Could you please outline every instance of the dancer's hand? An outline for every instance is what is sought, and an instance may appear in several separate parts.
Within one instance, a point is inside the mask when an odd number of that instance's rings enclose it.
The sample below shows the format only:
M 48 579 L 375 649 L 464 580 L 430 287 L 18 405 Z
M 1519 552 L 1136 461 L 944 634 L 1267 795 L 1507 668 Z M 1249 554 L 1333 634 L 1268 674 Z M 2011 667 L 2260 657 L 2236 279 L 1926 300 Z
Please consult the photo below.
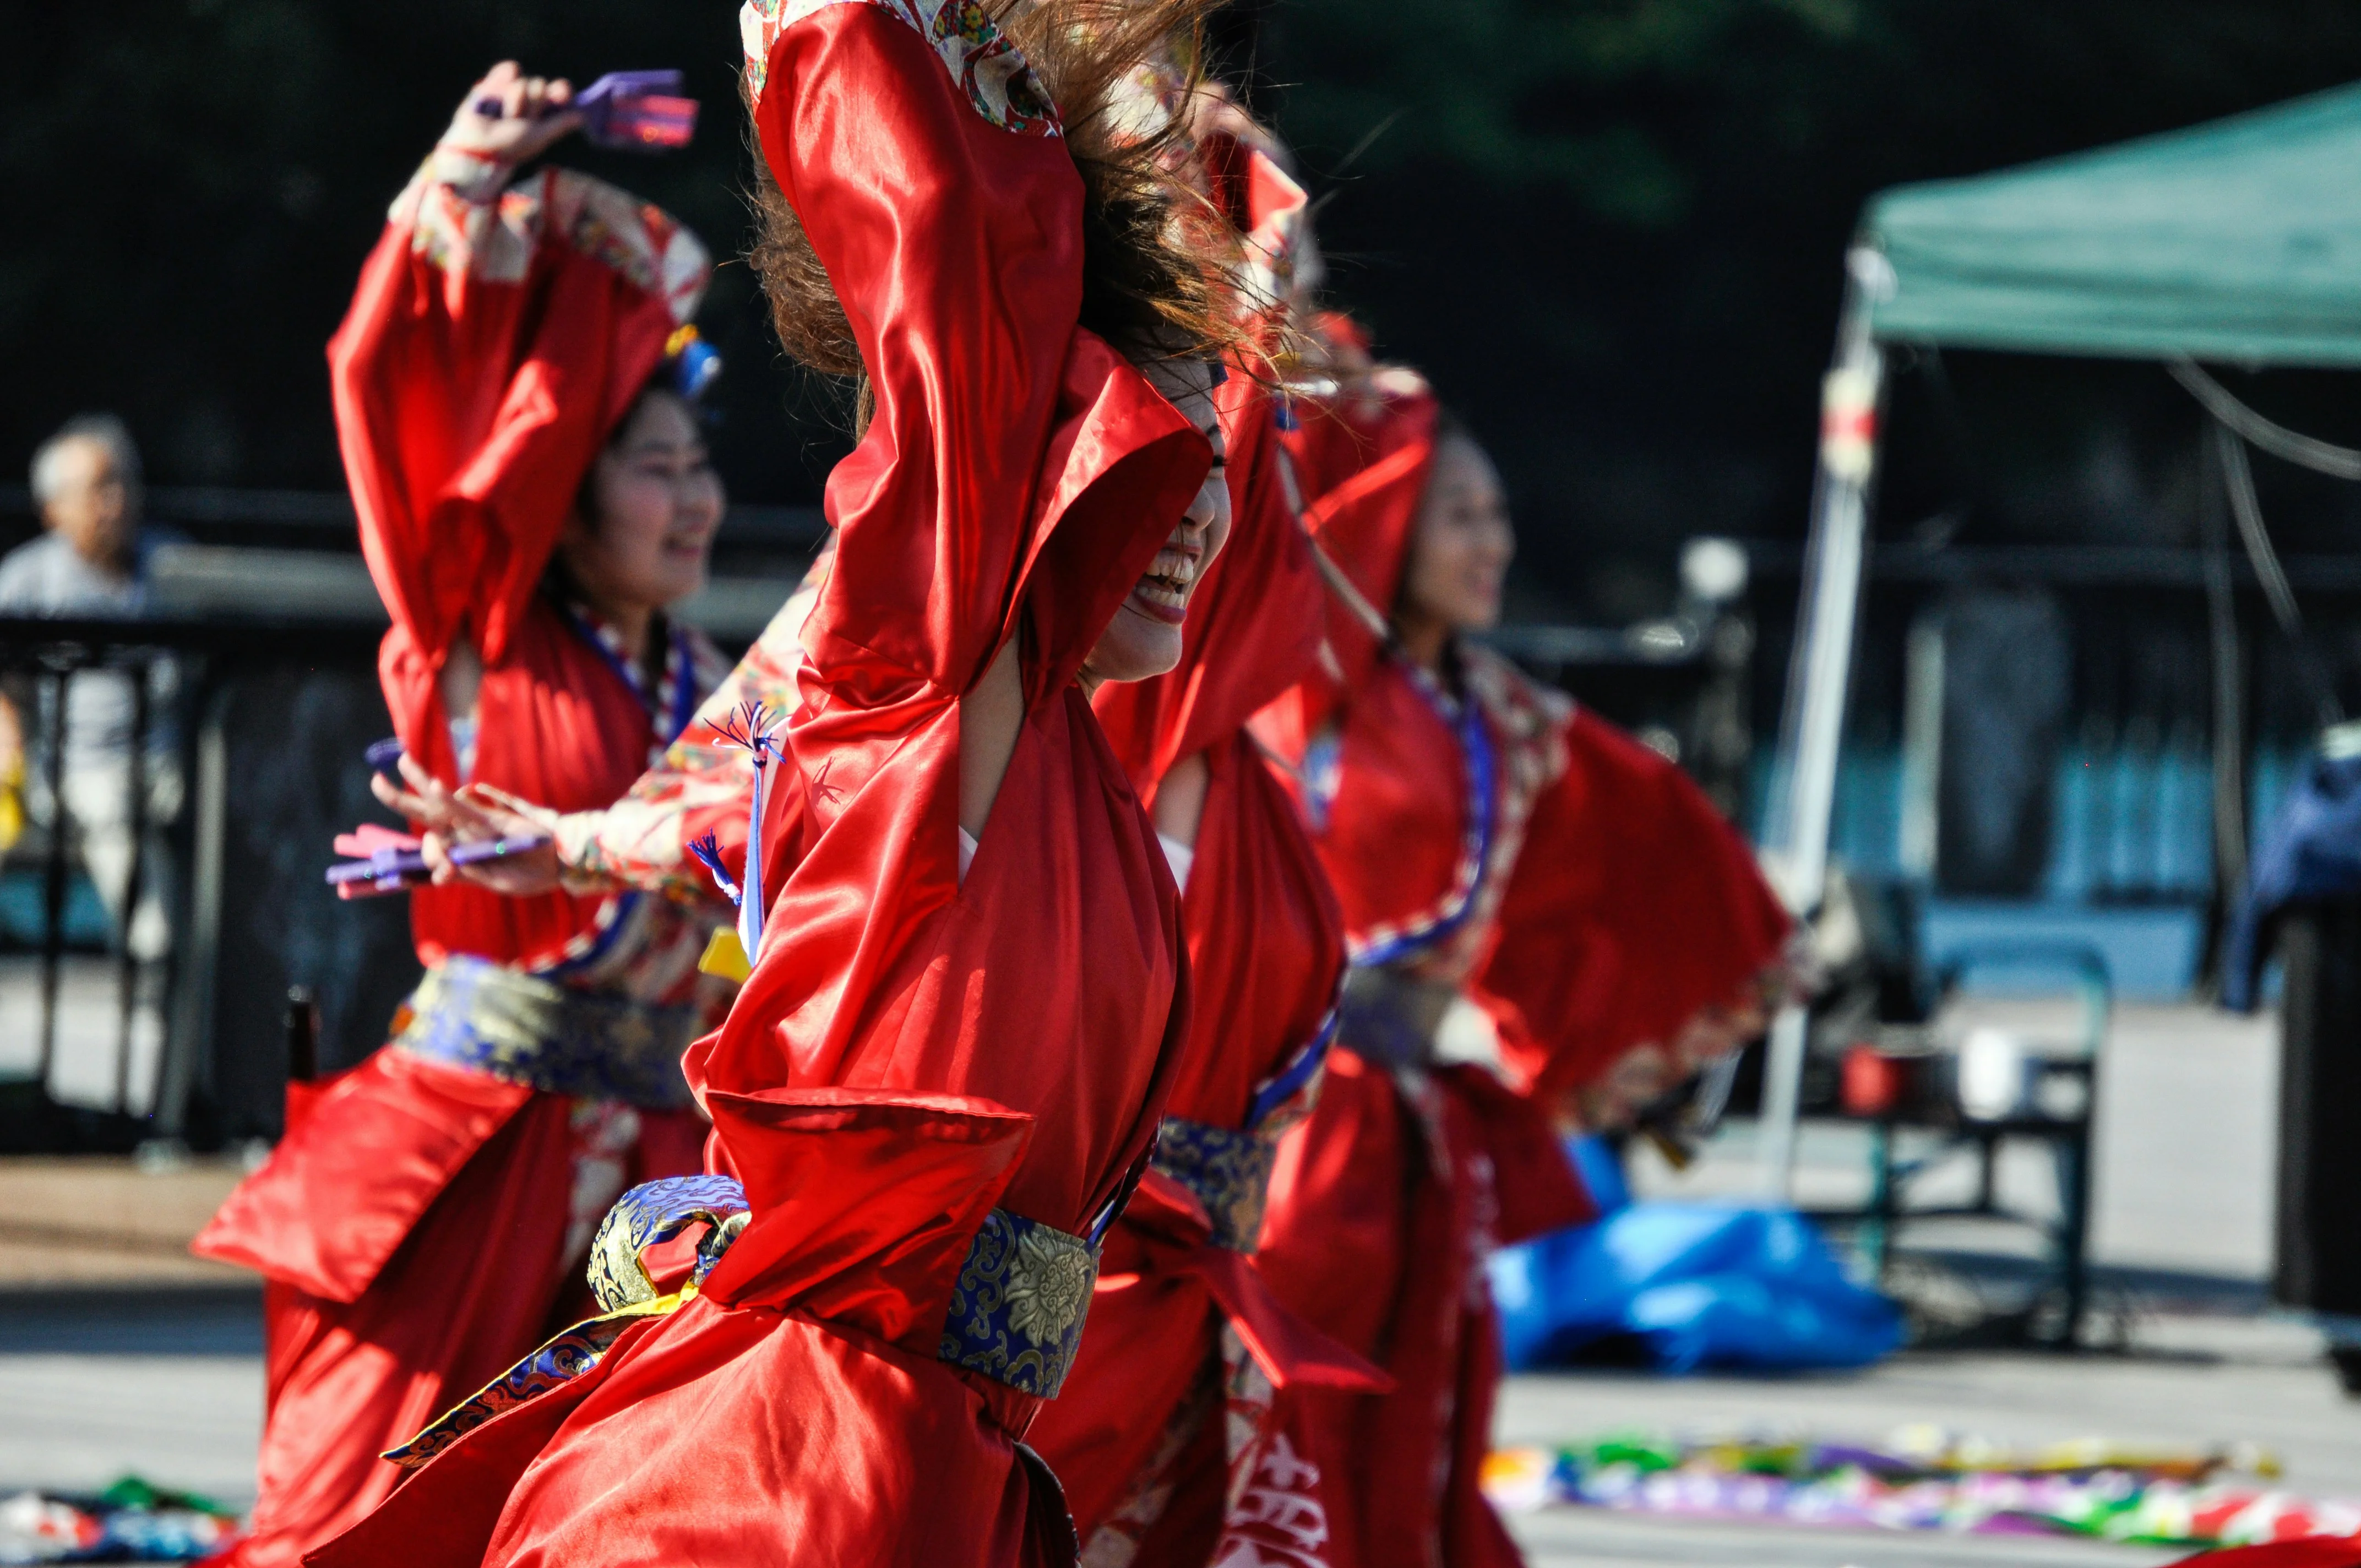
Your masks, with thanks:
M 372 778 L 372 789 L 379 800 L 423 829 L 422 850 L 438 886 L 464 881 L 509 896 L 528 898 L 561 889 L 561 867 L 551 829 L 555 815 L 542 812 L 504 793 L 475 784 L 453 793 L 405 755 L 398 764 L 407 789 L 380 774 Z M 496 861 L 459 867 L 450 861 L 450 850 L 456 845 L 537 837 L 544 840 L 537 848 Z
M 568 80 L 527 77 L 515 61 L 501 61 L 467 93 L 443 138 L 442 146 L 515 169 L 582 126 L 583 116 L 570 108 L 575 93 Z

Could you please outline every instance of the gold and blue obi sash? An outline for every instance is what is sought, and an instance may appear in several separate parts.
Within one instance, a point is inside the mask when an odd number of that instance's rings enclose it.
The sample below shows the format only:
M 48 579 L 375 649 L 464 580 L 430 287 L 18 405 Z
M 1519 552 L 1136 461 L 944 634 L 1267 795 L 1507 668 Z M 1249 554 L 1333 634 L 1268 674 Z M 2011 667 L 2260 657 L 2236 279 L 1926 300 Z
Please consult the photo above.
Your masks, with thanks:
M 618 1100 L 645 1109 L 677 1110 L 692 1103 L 680 1058 L 697 1031 L 697 1014 L 691 1007 L 662 1007 L 608 993 L 576 990 L 478 958 L 456 955 L 428 973 L 408 1003 L 409 1021 L 393 1041 L 396 1048 L 556 1095 Z
M 1152 1168 L 1189 1190 L 1211 1218 L 1214 1245 L 1248 1255 L 1257 1250 L 1279 1140 L 1309 1113 L 1311 1097 L 1339 1030 L 1340 1014 L 1333 1009 L 1315 1036 L 1280 1071 L 1257 1088 L 1243 1128 L 1228 1128 L 1170 1115 L 1162 1119 L 1152 1160 Z
M 1075 1360 L 1098 1271 L 1099 1241 L 1074 1235 L 1001 1209 L 989 1212 L 956 1277 L 937 1353 L 940 1359 L 1041 1398 L 1055 1398 Z M 694 1293 L 750 1219 L 742 1188 L 734 1179 L 710 1176 L 646 1183 L 625 1194 L 603 1223 L 592 1250 L 589 1283 L 609 1312 L 644 1306 L 659 1298 L 639 1258 L 644 1248 L 674 1238 L 699 1221 L 712 1227 L 700 1245 L 688 1293 Z
M 1044 1398 L 1056 1398 L 1076 1359 L 1100 1265 L 1098 1243 L 995 1208 L 987 1215 L 957 1277 L 937 1354 L 944 1361 Z
M 606 1315 L 566 1330 L 385 1458 L 408 1469 L 423 1466 L 468 1431 L 596 1367 L 627 1328 L 640 1318 L 666 1315 L 697 1295 L 704 1281 L 751 1221 L 743 1186 L 733 1178 L 708 1176 L 654 1181 L 630 1190 L 609 1212 L 592 1245 L 588 1277 Z M 941 1360 L 1040 1398 L 1056 1398 L 1076 1358 L 1097 1275 L 1101 1240 L 1116 1207 L 1111 1204 L 1088 1239 L 996 1209 L 990 1211 L 958 1274 L 937 1352 Z M 644 1248 L 675 1239 L 700 1222 L 708 1226 L 686 1283 L 675 1294 L 661 1293 L 641 1260 Z

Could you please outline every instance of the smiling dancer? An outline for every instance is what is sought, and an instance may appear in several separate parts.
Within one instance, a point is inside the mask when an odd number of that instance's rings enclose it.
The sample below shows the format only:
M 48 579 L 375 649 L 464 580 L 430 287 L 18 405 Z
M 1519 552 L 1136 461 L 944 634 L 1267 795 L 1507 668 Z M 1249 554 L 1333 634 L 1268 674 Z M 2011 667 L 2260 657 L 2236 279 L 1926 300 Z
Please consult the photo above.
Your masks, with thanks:
M 339 426 L 370 569 L 392 616 L 380 675 L 413 782 L 478 780 L 573 808 L 612 802 L 679 731 L 725 668 L 709 642 L 664 612 L 701 586 L 724 497 L 707 459 L 696 400 L 717 364 L 686 329 L 708 275 L 705 251 L 670 219 L 618 190 L 558 170 L 515 181 L 515 170 L 575 127 L 566 88 L 501 65 L 470 91 L 434 155 L 399 201 L 330 354 Z M 583 1259 L 612 1197 L 637 1180 L 698 1168 L 703 1133 L 678 1064 L 700 1021 L 695 965 L 719 911 L 655 896 L 502 898 L 476 888 L 419 889 L 412 920 L 427 978 L 396 1018 L 393 1041 L 356 1069 L 292 1099 L 287 1136 L 194 1244 L 200 1253 L 258 1268 L 267 1277 L 269 1406 L 253 1531 L 234 1560 L 247 1566 L 290 1563 L 367 1514 L 402 1475 L 379 1456 L 583 1310 Z
M 1115 79 L 1194 5 L 1039 4 L 1021 13 L 1024 50 L 973 5 L 843 1 L 747 8 L 748 92 L 774 193 L 760 261 L 788 344 L 811 365 L 865 374 L 874 418 L 828 489 L 838 554 L 804 630 L 803 700 L 774 770 L 802 814 L 796 863 L 763 923 L 752 975 L 723 1029 L 691 1050 L 688 1074 L 715 1123 L 711 1178 L 631 1193 L 609 1218 L 594 1266 L 617 1312 L 562 1337 L 411 1445 L 412 1479 L 321 1563 L 1018 1564 L 1071 1562 L 1073 1536 L 1055 1484 L 1021 1438 L 1070 1367 L 1089 1303 L 1098 1239 L 1142 1168 L 1188 1032 L 1180 904 L 1153 828 L 1087 704 L 1091 687 L 1163 672 L 1180 657 L 1189 593 L 1230 525 L 1208 355 L 1226 345 L 1210 264 L 1179 249 L 1154 143 L 1115 144 L 1098 115 Z
M 1294 404 L 1312 532 L 1346 574 L 1328 635 L 1338 663 L 1257 718 L 1257 731 L 1294 765 L 1300 800 L 1343 905 L 1352 960 L 1340 1046 L 1313 1115 L 1279 1153 L 1260 1263 L 1283 1299 L 1391 1373 L 1398 1388 L 1382 1398 L 1303 1390 L 1310 1436 L 1301 1464 L 1327 1491 L 1333 1568 L 1408 1563 L 1484 1568 L 1521 1560 L 1477 1488 L 1499 1365 L 1483 1264 L 1490 1247 L 1586 1218 L 1587 1202 L 1556 1144 L 1553 1117 L 1607 1125 L 1760 1027 L 1766 976 L 1776 972 L 1788 925 L 1740 841 L 1677 771 L 1469 640 L 1496 622 L 1514 537 L 1493 466 L 1414 375 L 1373 367 L 1350 323 L 1329 321 L 1325 345 L 1339 373 L 1324 394 Z
M 1241 364 L 1219 393 L 1237 519 L 1230 546 L 1197 585 L 1180 666 L 1146 683 L 1102 686 L 1093 706 L 1145 801 L 1181 890 L 1193 995 L 1191 1033 L 1150 1171 L 1110 1235 L 1088 1335 L 1066 1391 L 1043 1412 L 1029 1438 L 1065 1485 L 1090 1568 L 1162 1564 L 1202 1568 L 1247 1544 L 1284 1545 L 1291 1519 L 1271 1517 L 1269 1472 L 1288 1467 L 1279 1397 L 1301 1383 L 1374 1389 L 1383 1376 L 1280 1307 L 1253 1266 L 1267 1181 L 1280 1135 L 1307 1113 L 1325 1058 L 1344 960 L 1342 918 L 1288 792 L 1244 727 L 1246 719 L 1314 668 L 1326 594 L 1285 488 L 1276 407 L 1254 364 Z M 1241 308 L 1257 315 L 1285 302 L 1304 194 L 1266 153 L 1226 127 L 1200 137 L 1195 151 L 1206 194 L 1246 236 Z M 1253 135 L 1215 100 L 1198 107 Z

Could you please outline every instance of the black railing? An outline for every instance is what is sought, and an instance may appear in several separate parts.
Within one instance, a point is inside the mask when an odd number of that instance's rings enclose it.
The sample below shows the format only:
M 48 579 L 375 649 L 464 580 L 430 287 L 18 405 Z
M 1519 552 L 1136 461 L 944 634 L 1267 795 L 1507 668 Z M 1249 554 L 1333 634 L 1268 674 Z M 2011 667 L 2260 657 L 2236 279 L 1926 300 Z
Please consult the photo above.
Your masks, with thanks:
M 39 1024 L 32 1077 L 16 1085 L 0 1124 L 0 1146 L 22 1150 L 125 1146 L 141 1139 L 274 1131 L 247 1093 L 243 1105 L 224 1106 L 225 1076 L 214 1070 L 224 936 L 233 820 L 246 777 L 232 764 L 229 728 L 242 685 L 264 671 L 337 669 L 366 693 L 379 627 L 345 619 L 223 615 L 203 620 L 0 619 L 0 679 L 34 693 L 41 720 L 29 750 L 46 784 L 46 830 L 40 841 Z M 49 1091 L 59 1062 L 77 809 L 71 769 L 74 683 L 94 677 L 123 680 L 131 710 L 120 756 L 109 750 L 100 786 L 120 780 L 127 865 L 108 899 L 116 1014 L 111 1103 L 62 1105 Z M 155 1080 L 146 1095 L 135 1091 L 133 1046 L 145 979 L 161 972 L 154 999 L 163 1035 Z M 189 783 L 187 810 L 159 811 L 153 773 L 169 767 Z M 144 904 L 162 909 L 169 941 L 161 952 L 143 952 L 136 941 Z M 185 872 L 164 889 L 152 854 L 164 842 Z M 380 731 L 384 720 L 365 711 L 346 718 L 359 734 Z M 169 666 L 181 677 L 159 713 L 159 671 Z M 250 795 L 243 805 L 250 812 L 266 804 Z

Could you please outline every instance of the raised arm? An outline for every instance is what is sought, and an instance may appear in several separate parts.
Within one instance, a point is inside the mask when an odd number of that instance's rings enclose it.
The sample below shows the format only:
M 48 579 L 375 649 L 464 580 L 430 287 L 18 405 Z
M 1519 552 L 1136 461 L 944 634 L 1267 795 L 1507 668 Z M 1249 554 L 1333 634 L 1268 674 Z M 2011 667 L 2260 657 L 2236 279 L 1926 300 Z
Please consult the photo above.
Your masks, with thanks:
M 638 888 L 696 902 L 713 902 L 719 888 L 691 847 L 705 839 L 733 881 L 742 884 L 754 779 L 751 752 L 718 743 L 720 728 L 752 702 L 780 717 L 794 711 L 802 654 L 799 633 L 833 560 L 832 543 L 817 559 L 800 587 L 734 669 L 718 684 L 683 734 L 623 797 L 606 808 L 563 814 L 495 788 L 474 784 L 453 792 L 404 759 L 404 788 L 380 776 L 372 784 L 380 801 L 427 829 L 425 851 L 440 883 L 464 881 L 509 896 L 530 897 L 562 890 L 581 895 Z M 764 884 L 776 886 L 798 841 L 799 794 L 774 792 Z M 456 844 L 536 837 L 548 840 L 539 850 L 464 867 L 451 863 L 446 850 Z
M 767 163 L 842 307 L 874 394 L 874 418 L 860 447 L 831 477 L 827 502 L 840 539 L 838 565 L 806 630 L 812 671 L 838 705 L 881 708 L 920 694 L 968 694 L 1026 614 L 1031 619 L 1030 685 L 1071 673 L 1202 480 L 1206 444 L 1116 354 L 1077 327 L 1082 302 L 1082 189 L 1050 107 L 1022 58 L 975 6 L 946 8 L 961 25 L 938 47 L 912 18 L 926 7 L 843 0 L 819 5 L 748 5 L 745 16 L 754 121 Z M 1113 513 L 1091 506 L 1119 469 L 1134 477 Z
M 696 237 L 653 206 L 588 177 L 549 169 L 515 181 L 515 170 L 574 126 L 564 83 L 537 83 L 506 64 L 472 88 L 441 142 L 398 200 L 329 355 L 340 442 L 359 518 L 364 555 L 399 631 L 436 663 L 463 634 L 486 661 L 496 662 L 541 575 L 593 455 L 700 299 L 709 260 Z

